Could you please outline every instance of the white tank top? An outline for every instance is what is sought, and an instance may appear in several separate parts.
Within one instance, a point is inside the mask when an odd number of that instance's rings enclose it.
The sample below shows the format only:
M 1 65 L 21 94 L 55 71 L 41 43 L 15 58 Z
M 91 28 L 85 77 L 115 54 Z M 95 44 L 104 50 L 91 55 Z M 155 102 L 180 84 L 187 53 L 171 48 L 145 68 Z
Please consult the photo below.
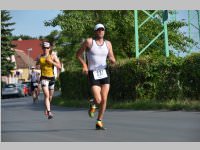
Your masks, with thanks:
M 96 41 L 94 39 L 93 42 L 91 49 L 88 51 L 87 52 L 88 68 L 90 71 L 93 70 L 102 69 L 106 68 L 107 64 L 106 65 L 107 54 L 108 56 L 108 51 L 109 51 L 105 41 L 104 41 L 102 45 L 97 45 Z

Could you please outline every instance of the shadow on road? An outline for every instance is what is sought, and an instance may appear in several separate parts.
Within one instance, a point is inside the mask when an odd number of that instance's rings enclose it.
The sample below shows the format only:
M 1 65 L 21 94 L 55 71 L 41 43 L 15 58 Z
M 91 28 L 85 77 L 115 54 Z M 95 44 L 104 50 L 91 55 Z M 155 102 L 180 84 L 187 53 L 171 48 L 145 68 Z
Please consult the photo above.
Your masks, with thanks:
M 87 130 L 92 131 L 98 131 L 95 129 L 79 129 L 75 128 L 77 129 L 59 129 L 45 130 L 10 130 L 2 131 L 2 133 L 21 133 L 28 132 L 26 133 L 35 132 L 40 132 L 38 133 L 45 132 L 43 133 L 48 132 L 56 132 L 71 131 L 89 131 Z

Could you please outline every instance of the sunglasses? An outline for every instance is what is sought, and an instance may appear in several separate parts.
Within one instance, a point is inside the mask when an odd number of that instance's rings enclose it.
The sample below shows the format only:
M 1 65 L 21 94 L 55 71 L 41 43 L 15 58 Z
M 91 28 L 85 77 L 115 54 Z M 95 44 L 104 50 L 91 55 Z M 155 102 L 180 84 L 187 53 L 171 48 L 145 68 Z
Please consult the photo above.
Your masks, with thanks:
M 50 49 L 50 47 L 43 47 L 43 49 Z
M 100 28 L 95 31 L 104 31 L 104 28 Z

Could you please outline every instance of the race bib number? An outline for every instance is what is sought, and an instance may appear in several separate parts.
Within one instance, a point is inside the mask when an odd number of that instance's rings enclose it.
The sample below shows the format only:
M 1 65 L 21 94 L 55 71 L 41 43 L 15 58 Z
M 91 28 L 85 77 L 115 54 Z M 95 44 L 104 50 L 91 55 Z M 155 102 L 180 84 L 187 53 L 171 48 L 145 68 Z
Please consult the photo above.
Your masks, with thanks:
M 94 78 L 95 80 L 102 79 L 108 77 L 107 74 L 106 70 L 104 69 L 99 69 L 101 70 L 97 70 L 93 71 Z
M 38 86 L 38 83 L 33 83 L 33 86 Z

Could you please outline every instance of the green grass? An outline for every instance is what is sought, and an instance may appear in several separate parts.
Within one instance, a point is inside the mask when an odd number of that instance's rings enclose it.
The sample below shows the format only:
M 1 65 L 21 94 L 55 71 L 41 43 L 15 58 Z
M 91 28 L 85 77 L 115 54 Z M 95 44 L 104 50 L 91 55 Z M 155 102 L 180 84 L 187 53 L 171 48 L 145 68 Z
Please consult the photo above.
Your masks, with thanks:
M 52 103 L 52 104 L 60 106 L 68 107 L 83 108 L 87 108 L 88 106 L 88 104 L 86 100 L 85 101 L 83 100 L 73 100 L 65 99 L 61 97 L 54 97 Z
M 143 110 L 169 110 L 173 111 L 178 110 L 195 111 L 200 111 L 200 102 L 198 101 L 189 101 L 187 100 L 183 101 L 179 101 L 171 100 L 163 102 L 153 101 L 148 100 L 150 101 L 144 100 L 146 101 L 139 100 L 141 101 L 137 101 L 133 102 L 132 101 L 128 102 L 113 103 L 109 103 L 109 107 L 115 109 L 126 109 Z
M 200 111 L 200 101 L 182 100 L 184 101 L 176 100 L 170 100 L 162 102 L 150 100 L 138 100 L 134 102 L 132 101 L 116 102 L 108 101 L 107 108 L 116 109 L 123 109 L 142 110 L 169 110 L 174 111 L 178 110 L 193 111 Z M 86 100 L 74 100 L 64 99 L 61 97 L 54 97 L 53 101 L 51 102 L 55 105 L 67 107 L 80 108 L 88 108 L 88 101 Z

